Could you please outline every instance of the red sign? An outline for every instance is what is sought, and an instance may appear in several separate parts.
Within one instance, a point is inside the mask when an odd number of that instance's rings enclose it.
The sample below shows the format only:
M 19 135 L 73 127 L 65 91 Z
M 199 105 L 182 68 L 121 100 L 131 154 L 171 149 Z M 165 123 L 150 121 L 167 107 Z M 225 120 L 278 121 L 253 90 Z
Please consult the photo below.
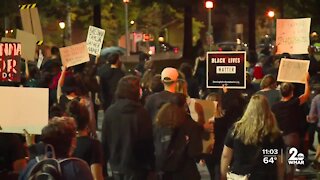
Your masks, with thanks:
M 0 45 L 0 82 L 20 82 L 20 69 L 21 51 L 21 45 L 22 44 L 18 43 L 1 42 Z

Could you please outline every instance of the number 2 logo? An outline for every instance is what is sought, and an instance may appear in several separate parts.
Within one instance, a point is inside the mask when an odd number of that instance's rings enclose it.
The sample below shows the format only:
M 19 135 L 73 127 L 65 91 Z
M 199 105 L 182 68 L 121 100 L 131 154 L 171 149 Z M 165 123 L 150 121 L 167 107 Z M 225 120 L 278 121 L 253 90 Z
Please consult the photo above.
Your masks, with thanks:
M 293 148 L 290 148 L 289 152 L 290 156 L 288 160 L 291 161 L 303 160 L 304 159 L 304 155 L 302 153 L 298 153 L 298 151 L 295 147 L 291 147 Z

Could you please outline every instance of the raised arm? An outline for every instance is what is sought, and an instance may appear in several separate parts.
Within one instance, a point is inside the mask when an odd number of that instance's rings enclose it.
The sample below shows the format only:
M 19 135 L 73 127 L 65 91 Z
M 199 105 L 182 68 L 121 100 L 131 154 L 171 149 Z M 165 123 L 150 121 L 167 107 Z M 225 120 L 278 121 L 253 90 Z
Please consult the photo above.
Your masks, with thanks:
M 300 104 L 300 105 L 305 103 L 308 99 L 310 95 L 310 86 L 309 82 L 310 78 L 309 72 L 306 76 L 305 89 L 304 94 L 303 94 L 299 96 Z
M 25 63 L 25 76 L 27 80 L 28 80 L 30 76 L 29 71 L 28 65 L 28 61 L 26 58 Z
M 195 76 L 198 66 L 199 62 L 199 58 L 196 58 L 195 63 L 193 70 L 193 71 L 192 75 Z
M 66 71 L 66 67 L 64 65 L 62 68 L 61 75 L 60 75 L 57 87 L 57 103 L 60 103 L 60 98 L 62 94 L 62 87 L 64 83 Z

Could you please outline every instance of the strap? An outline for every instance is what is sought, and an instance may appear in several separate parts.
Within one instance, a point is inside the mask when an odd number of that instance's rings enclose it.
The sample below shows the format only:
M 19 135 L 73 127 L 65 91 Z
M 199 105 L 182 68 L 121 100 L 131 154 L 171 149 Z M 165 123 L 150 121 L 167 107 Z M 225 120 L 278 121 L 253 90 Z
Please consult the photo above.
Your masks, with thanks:
M 73 157 L 68 157 L 70 158 L 66 158 L 58 160 L 59 163 L 62 163 L 66 161 L 72 160 L 76 161 L 80 161 L 81 163 L 85 163 L 87 165 L 89 164 L 85 161 L 79 158 Z

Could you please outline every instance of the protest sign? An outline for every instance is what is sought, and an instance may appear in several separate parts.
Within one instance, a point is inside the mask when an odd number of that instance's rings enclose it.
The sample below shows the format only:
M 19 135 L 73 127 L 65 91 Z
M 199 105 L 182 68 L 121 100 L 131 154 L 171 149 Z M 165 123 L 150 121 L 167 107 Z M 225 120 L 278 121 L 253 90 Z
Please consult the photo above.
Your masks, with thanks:
M 42 129 L 48 122 L 49 100 L 49 93 L 48 89 L 42 88 L 32 88 L 10 87 L 0 87 L 0 99 L 1 97 L 0 106 L 0 125 L 2 129 L 0 132 L 13 133 L 23 133 L 23 129 L 26 129 L 29 133 L 34 134 L 41 134 Z
M 89 30 L 88 31 L 86 43 L 87 43 L 88 52 L 93 55 L 97 56 L 101 54 L 100 53 L 103 41 L 104 40 L 105 30 L 103 29 L 98 28 L 93 26 L 89 26 Z
M 309 60 L 305 60 L 291 59 L 282 58 L 280 62 L 280 66 L 279 67 L 277 81 L 282 82 L 288 82 L 305 83 L 306 77 L 306 75 L 308 71 L 310 62 Z
M 216 105 L 213 101 L 203 100 L 199 99 L 191 98 L 188 103 L 189 105 L 190 114 L 193 120 L 194 120 L 200 124 L 203 125 L 203 124 L 208 122 L 213 116 L 216 109 Z M 214 137 L 213 133 L 205 132 L 202 134 L 203 153 L 209 153 L 208 150 L 211 149 L 212 146 L 214 142 Z
M 4 42 L 0 42 L 0 82 L 20 82 L 20 76 L 21 72 L 20 68 L 21 54 L 21 44 L 19 43 Z
M 21 57 L 25 59 L 26 60 L 30 61 L 34 61 L 35 55 L 36 46 L 37 40 L 36 36 L 32 34 L 21 30 L 17 30 L 17 34 L 16 37 L 17 41 L 21 43 L 22 52 L 21 53 Z
M 89 56 L 87 46 L 85 42 L 77 44 L 71 46 L 65 47 L 59 49 L 62 62 L 64 66 L 69 67 L 77 65 L 89 61 Z
M 311 18 L 301 18 L 299 19 L 277 19 L 276 36 L 277 54 L 287 53 L 292 54 L 308 54 L 308 47 L 310 43 L 309 37 L 310 35 L 310 30 Z
M 245 67 L 246 55 L 246 51 L 234 51 L 222 52 L 218 52 L 208 52 L 207 57 L 206 80 L 207 88 L 222 88 L 226 84 L 228 88 L 239 89 L 246 89 L 246 72 Z
M 1 38 L 1 42 L 18 42 L 16 39 L 3 37 Z
M 19 6 L 21 19 L 22 24 L 24 32 L 25 31 L 33 34 L 36 36 L 38 45 L 41 45 L 43 41 L 43 35 L 40 20 L 36 2 L 33 4 L 27 4 L 21 5 Z

